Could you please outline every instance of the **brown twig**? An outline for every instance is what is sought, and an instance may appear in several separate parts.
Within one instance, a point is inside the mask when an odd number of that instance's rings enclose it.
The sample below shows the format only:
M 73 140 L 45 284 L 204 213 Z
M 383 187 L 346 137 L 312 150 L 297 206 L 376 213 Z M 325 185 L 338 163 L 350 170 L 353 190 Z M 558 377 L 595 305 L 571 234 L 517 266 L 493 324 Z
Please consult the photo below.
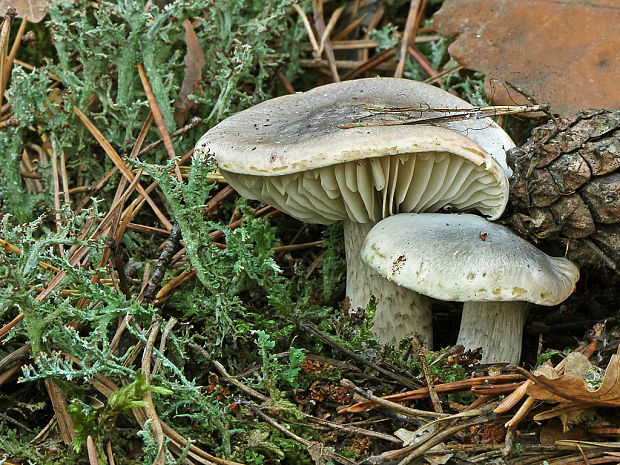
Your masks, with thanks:
M 326 243 L 326 240 L 318 240 L 320 241 L 308 242 L 310 243 L 295 244 L 277 247 L 272 248 L 273 253 L 280 253 L 293 251 L 305 249 L 314 247 Z
M 303 68 L 310 68 L 315 69 L 317 73 L 321 73 L 330 78 L 330 75 L 324 71 L 328 65 L 328 61 L 323 59 L 318 61 L 307 59 L 299 59 L 298 64 Z M 339 70 L 354 70 L 363 66 L 367 65 L 368 61 L 350 60 L 336 60 L 336 65 Z M 396 61 L 392 58 L 394 54 L 392 52 L 392 57 L 388 57 L 388 59 L 372 66 L 374 71 L 384 71 L 393 72 L 396 64 Z M 344 80 L 343 76 L 340 80 Z
M 340 41 L 346 37 L 358 27 L 361 25 L 364 20 L 368 15 L 368 13 L 364 13 L 358 18 L 352 22 L 335 35 L 333 37 L 332 42 L 332 46 L 335 51 L 335 42 Z
M 213 360 L 209 354 L 199 345 L 194 343 L 190 343 L 190 347 L 199 353 L 207 360 L 213 364 L 217 370 L 227 381 L 235 386 L 247 394 L 261 401 L 261 402 L 265 402 L 268 398 L 259 392 L 254 389 L 250 387 L 245 385 L 229 374 L 223 365 L 216 360 Z
M 56 227 L 57 231 L 62 230 L 61 219 L 60 193 L 59 172 L 58 165 L 57 161 L 58 155 L 55 149 L 52 149 L 52 154 L 51 158 L 52 162 L 53 188 L 54 205 L 55 213 Z M 64 244 L 58 244 L 60 255 L 63 259 L 65 255 L 64 250 Z
M 133 190 L 141 177 L 136 176 L 121 199 L 113 204 L 105 218 L 91 235 L 90 240 L 93 241 L 102 236 L 108 229 L 117 216 L 117 210 L 124 201 L 124 200 Z M 44 300 L 58 285 L 62 281 L 66 275 L 66 270 L 60 270 L 40 293 L 36 296 L 35 301 L 38 302 Z M 88 254 L 90 250 L 90 246 L 79 245 L 76 250 L 70 253 L 69 264 L 75 267 L 79 261 Z M 85 233 L 89 231 L 90 226 L 88 224 L 84 229 Z
M 10 243 L 0 238 L 0 247 L 12 253 L 19 255 L 23 252 L 17 247 Z M 56 273 L 61 271 L 54 266 L 48 263 L 40 261 L 38 264 L 41 268 L 51 271 L 56 272 Z
M 0 26 L 0 107 L 2 106 L 4 94 L 6 87 L 6 82 L 3 80 L 6 73 L 8 76 L 8 62 L 7 58 L 8 52 L 8 44 L 11 25 L 17 13 L 16 9 L 13 7 L 8 7 L 6 13 Z
M 148 100 L 151 111 L 169 157 L 169 159 L 174 160 L 176 156 L 168 130 L 166 126 L 154 95 L 142 64 L 138 63 L 137 67 L 140 78 Z M 178 182 L 182 184 L 183 181 L 178 162 L 175 159 L 174 167 Z
M 516 383 L 508 383 L 499 385 L 481 386 L 471 386 L 470 392 L 477 395 L 503 395 L 510 394 L 523 385 L 523 382 L 518 382 Z
M 421 0 L 410 0 L 410 4 L 402 39 L 399 60 L 394 75 L 397 78 L 402 78 L 406 61 L 407 51 L 411 37 L 415 37 L 416 21 L 418 14 L 418 10 L 421 4 Z
M 11 50 L 6 59 L 5 66 L 4 75 L 0 77 L 1 82 L 2 80 L 2 85 L 0 85 L 0 92 L 6 89 L 10 75 L 13 63 L 20 47 L 21 41 L 26 27 L 28 23 L 27 19 L 23 18 L 19 28 L 15 37 L 13 43 Z M 0 101 L 0 107 L 1 105 L 1 99 Z M 7 39 L 8 42 L 8 36 Z
M 143 399 L 146 404 L 145 409 L 148 417 L 151 421 L 150 428 L 157 441 L 158 447 L 158 453 L 152 465 L 165 465 L 166 461 L 166 451 L 164 434 L 161 423 L 154 406 L 151 391 L 145 391 Z M 142 362 L 142 372 L 145 377 L 146 382 L 146 386 L 150 386 L 151 382 L 151 364 L 153 348 L 161 323 L 161 317 L 156 315 L 150 329 L 149 334 L 144 350 Z
M 15 419 L 4 413 L 0 412 L 0 418 L 15 425 L 31 434 L 36 434 L 36 432 L 32 429 L 26 425 L 20 422 Z
M 340 82 L 340 79 L 335 61 L 335 57 L 328 36 L 329 32 L 325 25 L 323 15 L 323 0 L 312 0 L 312 6 L 314 14 L 314 26 L 320 38 L 321 36 L 321 43 L 318 51 L 320 57 L 324 48 L 324 50 L 330 69 L 333 81 L 336 82 Z
M 363 428 L 349 424 L 345 424 L 335 423 L 306 414 L 305 417 L 311 421 L 320 425 L 324 425 L 328 428 L 349 432 L 347 433 L 357 434 L 374 438 L 380 439 L 398 444 L 402 444 L 402 440 L 392 435 L 383 433 L 376 431 Z
M 333 348 L 343 353 L 352 359 L 382 374 L 387 377 L 400 383 L 405 386 L 417 388 L 417 387 L 414 381 L 391 371 L 383 368 L 339 344 L 331 338 L 323 333 L 311 324 L 300 324 L 300 328 L 313 335 L 321 340 Z
M 466 428 L 467 428 L 473 424 L 477 424 L 478 422 L 468 423 L 455 426 L 449 427 L 441 431 L 425 440 L 421 441 L 423 443 L 418 443 L 414 444 L 411 452 L 397 464 L 400 465 L 407 465 L 417 458 L 423 456 L 428 450 Z M 403 448 L 403 453 L 406 448 Z
M 61 149 L 60 154 L 60 170 L 61 178 L 63 186 L 63 193 L 65 205 L 70 207 L 71 203 L 69 193 L 69 185 L 66 164 L 66 154 L 64 149 Z
M 172 228 L 170 235 L 170 237 L 166 243 L 154 268 L 154 270 L 148 283 L 144 291 L 139 299 L 144 307 L 152 302 L 161 286 L 161 282 L 167 269 L 172 261 L 172 259 L 179 246 L 179 242 L 181 238 L 181 231 L 179 226 L 176 223 Z
M 195 270 L 190 268 L 182 271 L 178 276 L 169 281 L 166 285 L 163 286 L 157 294 L 154 301 L 153 300 L 153 305 L 159 305 L 172 296 L 176 288 L 177 288 L 182 284 L 186 282 L 195 278 L 196 274 Z
M 34 172 L 28 172 L 20 171 L 20 176 L 27 178 L 33 179 L 40 180 L 43 178 L 43 174 L 42 173 Z
M 23 345 L 9 354 L 0 361 L 0 369 L 12 363 L 23 360 L 30 354 L 31 348 L 31 344 L 23 344 Z
M 41 71 L 41 67 L 36 67 L 27 63 L 16 58 L 14 61 L 14 63 L 19 65 L 29 70 L 34 71 Z M 62 83 L 62 82 L 61 78 L 56 75 L 55 74 L 50 72 L 46 72 L 47 76 L 53 80 L 59 82 L 57 83 Z
M 366 107 L 366 110 L 372 111 L 378 114 L 394 114 L 401 113 L 406 118 L 395 120 L 371 122 L 369 123 L 343 124 L 337 125 L 341 129 L 350 129 L 360 127 L 410 125 L 423 124 L 433 124 L 443 122 L 459 121 L 466 119 L 480 119 L 484 118 L 510 114 L 529 113 L 541 111 L 548 109 L 548 105 L 537 105 L 535 106 L 490 106 L 466 108 L 424 108 L 402 107 L 390 108 Z M 439 116 L 423 117 L 425 113 L 440 113 Z
M 87 440 L 87 452 L 89 463 L 91 465 L 99 465 L 99 463 L 97 457 L 97 453 L 95 445 L 91 435 L 88 435 Z
M 4 337 L 8 332 L 20 322 L 22 321 L 24 317 L 24 313 L 19 313 L 15 318 L 1 328 L 0 329 L 0 339 Z
M 115 465 L 115 461 L 112 450 L 112 446 L 111 441 L 107 441 L 106 448 L 106 452 L 109 463 L 109 465 Z
M 204 120 L 198 117 L 193 117 L 186 125 L 170 134 L 170 138 L 173 138 L 183 134 L 196 127 L 202 124 L 204 124 Z M 145 147 L 139 151 L 138 155 L 143 155 L 155 148 L 165 141 L 161 138 Z
M 374 395 L 358 387 L 353 383 L 346 379 L 341 380 L 341 385 L 346 388 L 352 390 L 363 397 L 380 406 L 385 407 L 411 417 L 413 418 L 422 417 L 437 418 L 450 416 L 448 414 L 433 412 L 410 408 L 394 402 L 389 401 Z
M 118 167 L 116 166 L 110 170 L 98 181 L 90 189 L 87 195 L 78 202 L 77 210 L 80 211 L 89 202 L 93 195 L 103 188 L 116 172 L 118 172 Z M 145 139 L 153 119 L 152 111 L 150 112 L 142 127 L 129 157 L 131 159 L 135 158 L 140 150 Z M 117 200 L 125 188 L 127 180 L 124 176 L 119 183 L 113 202 Z
M 295 94 L 296 92 L 295 90 L 286 77 L 282 71 L 278 71 L 277 76 L 278 79 L 280 83 L 284 88 L 288 94 Z
M 438 363 L 446 358 L 456 354 L 462 354 L 465 348 L 461 345 L 455 345 L 453 346 L 452 346 L 447 350 L 443 352 L 430 363 L 429 367 L 431 367 L 437 365 Z
M 440 74 L 433 66 L 430 62 L 419 50 L 415 45 L 410 44 L 407 49 L 408 52 L 412 57 L 422 68 L 429 76 L 429 79 L 432 79 L 436 77 Z
M 373 15 L 370 19 L 367 25 L 366 29 L 366 33 L 363 37 L 364 41 L 370 38 L 370 32 L 374 30 L 377 26 L 383 17 L 385 12 L 385 7 L 380 4 Z M 364 62 L 368 60 L 369 53 L 368 49 L 362 49 L 359 53 L 359 59 Z
M 463 67 L 462 65 L 456 64 L 456 65 L 450 68 L 445 69 L 435 76 L 427 79 L 423 81 L 424 83 L 429 84 L 433 84 L 440 81 L 445 77 L 449 75 L 460 71 Z
M 312 27 L 305 13 L 301 7 L 296 3 L 291 6 L 296 10 L 302 21 L 305 27 L 313 50 L 317 59 L 320 57 L 319 49 L 319 45 L 316 40 Z
M 436 390 L 435 387 L 427 360 L 423 350 L 420 350 L 418 356 L 419 359 L 422 365 L 431 401 L 434 411 L 438 413 L 443 413 L 443 409 Z
M 16 365 L 1 373 L 0 374 L 0 387 L 4 384 L 15 375 L 20 372 L 21 372 L 22 368 L 20 365 Z
M 71 445 L 76 436 L 73 421 L 67 410 L 66 399 L 63 393 L 51 379 L 46 379 L 45 384 L 58 424 L 63 440 L 66 445 Z
M 459 392 L 470 390 L 474 386 L 484 386 L 493 383 L 498 384 L 522 380 L 523 376 L 511 374 L 509 375 L 502 375 L 473 378 L 454 382 L 435 385 L 436 392 L 444 394 Z M 429 395 L 428 387 L 424 387 L 416 390 L 384 396 L 381 398 L 395 402 L 401 402 L 425 398 Z M 376 406 L 373 402 L 361 402 L 338 411 L 341 413 L 358 413 Z
M 324 461 L 323 457 L 324 457 L 344 465 L 355 465 L 355 462 L 334 452 L 333 448 L 324 446 L 323 444 L 315 441 L 310 441 L 295 434 L 275 421 L 275 420 L 261 411 L 257 406 L 250 402 L 244 401 L 239 404 L 248 407 L 254 414 L 273 427 L 285 435 L 291 438 L 305 446 L 310 454 L 315 459 L 315 463 L 321 463 Z
M 126 227 L 127 229 L 147 234 L 154 234 L 165 237 L 169 237 L 170 233 L 168 230 L 161 228 L 133 223 L 128 223 Z M 102 219 L 98 219 L 98 223 L 102 221 Z
M 134 177 L 131 171 L 126 165 L 122 158 L 118 154 L 102 134 L 79 108 L 74 105 L 74 111 L 97 140 L 110 158 L 121 172 L 129 181 L 133 181 Z M 146 191 L 140 184 L 137 184 L 137 189 L 150 205 L 154 212 L 162 223 L 167 229 L 171 229 L 172 225 L 170 222 L 155 204 Z
M 368 39 L 358 39 L 354 40 L 344 40 L 332 41 L 331 43 L 333 50 L 353 50 L 374 48 L 380 45 L 380 41 Z M 441 37 L 437 35 L 433 35 L 431 36 L 420 36 L 415 39 L 414 43 L 423 43 L 432 42 L 437 40 Z M 312 50 L 310 43 L 305 45 L 306 50 Z
M 164 354 L 166 347 L 166 343 L 169 334 L 172 330 L 178 321 L 175 317 L 170 317 L 164 328 L 161 335 L 159 349 L 159 353 Z M 162 364 L 161 358 L 157 358 L 153 367 L 152 372 L 154 374 L 158 374 L 161 368 Z
M 362 65 L 354 69 L 342 77 L 342 80 L 348 80 L 355 79 L 362 75 L 366 72 L 372 69 L 381 63 L 386 61 L 395 55 L 395 49 L 388 49 L 380 52 L 376 54 Z

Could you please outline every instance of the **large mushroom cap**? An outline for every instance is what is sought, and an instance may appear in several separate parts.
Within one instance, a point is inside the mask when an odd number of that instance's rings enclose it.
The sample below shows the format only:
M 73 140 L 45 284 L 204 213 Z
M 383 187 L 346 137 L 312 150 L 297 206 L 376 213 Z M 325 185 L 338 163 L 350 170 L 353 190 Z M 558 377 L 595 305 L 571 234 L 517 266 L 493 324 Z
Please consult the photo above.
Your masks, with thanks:
M 579 277 L 578 268 L 567 259 L 548 256 L 504 227 L 474 215 L 466 214 L 402 214 L 390 217 L 376 224 L 368 234 L 362 250 L 362 259 L 384 277 L 419 293 L 443 300 L 458 301 L 525 301 L 543 305 L 555 305 L 566 299 L 572 292 Z
M 499 217 L 505 207 L 508 191 L 505 172 L 505 150 L 514 145 L 508 136 L 490 119 L 445 122 L 444 127 L 412 125 L 358 127 L 341 130 L 340 125 L 386 121 L 397 117 L 368 111 L 367 106 L 377 107 L 457 108 L 471 107 L 466 102 L 438 88 L 405 79 L 375 78 L 326 85 L 304 93 L 275 98 L 241 112 L 223 121 L 204 135 L 196 146 L 197 152 L 214 154 L 222 172 L 232 186 L 246 197 L 263 200 L 304 221 L 327 224 L 342 219 L 363 223 L 401 212 L 436 211 L 446 206 L 461 210 L 476 210 L 493 218 Z

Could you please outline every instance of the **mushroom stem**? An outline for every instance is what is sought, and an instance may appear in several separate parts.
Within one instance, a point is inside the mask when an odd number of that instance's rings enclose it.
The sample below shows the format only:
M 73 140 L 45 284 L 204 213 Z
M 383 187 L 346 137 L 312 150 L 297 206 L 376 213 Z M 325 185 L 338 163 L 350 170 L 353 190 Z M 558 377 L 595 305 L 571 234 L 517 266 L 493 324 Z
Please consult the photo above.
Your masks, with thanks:
M 415 335 L 423 340 L 425 346 L 432 349 L 432 317 L 429 298 L 400 286 L 382 277 L 363 262 L 360 254 L 362 246 L 367 234 L 375 223 L 354 223 L 350 221 L 344 221 L 344 232 L 347 272 L 346 294 L 352 308 L 361 307 L 366 308 L 370 299 L 374 294 L 376 301 L 376 312 L 374 318 L 372 331 L 382 343 L 398 343 L 403 337 Z
M 458 337 L 457 344 L 463 345 L 467 349 L 475 349 L 482 346 L 482 363 L 491 363 L 506 362 L 518 365 L 521 355 L 522 337 L 525 320 L 527 315 L 528 303 L 523 301 L 472 301 L 464 303 L 460 329 Z

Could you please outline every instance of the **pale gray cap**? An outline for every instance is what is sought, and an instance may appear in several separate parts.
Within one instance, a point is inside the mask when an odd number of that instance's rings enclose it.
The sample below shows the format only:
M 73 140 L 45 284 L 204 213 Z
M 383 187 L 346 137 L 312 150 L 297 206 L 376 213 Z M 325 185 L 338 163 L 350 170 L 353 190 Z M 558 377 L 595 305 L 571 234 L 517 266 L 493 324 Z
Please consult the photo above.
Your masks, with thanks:
M 451 301 L 525 301 L 541 305 L 555 305 L 565 300 L 573 291 L 580 274 L 577 266 L 565 258 L 550 257 L 505 227 L 471 214 L 399 214 L 385 219 L 376 224 L 367 235 L 361 254 L 363 261 L 383 276 L 399 285 L 437 299 Z
M 497 218 L 503 212 L 508 198 L 505 158 L 505 151 L 514 145 L 505 132 L 489 119 L 456 121 L 434 126 L 424 125 L 372 126 L 341 130 L 340 125 L 392 121 L 399 116 L 368 111 L 367 107 L 373 107 L 460 108 L 471 107 L 466 102 L 436 87 L 405 79 L 375 78 L 341 82 L 319 87 L 307 92 L 271 99 L 228 118 L 206 133 L 196 145 L 196 154 L 213 154 L 223 175 L 240 194 L 269 203 L 291 215 L 308 222 L 329 223 L 343 219 L 359 222 L 376 221 L 386 216 L 401 212 L 437 211 L 446 205 L 458 210 L 475 209 L 492 218 Z M 423 116 L 438 116 L 435 112 Z

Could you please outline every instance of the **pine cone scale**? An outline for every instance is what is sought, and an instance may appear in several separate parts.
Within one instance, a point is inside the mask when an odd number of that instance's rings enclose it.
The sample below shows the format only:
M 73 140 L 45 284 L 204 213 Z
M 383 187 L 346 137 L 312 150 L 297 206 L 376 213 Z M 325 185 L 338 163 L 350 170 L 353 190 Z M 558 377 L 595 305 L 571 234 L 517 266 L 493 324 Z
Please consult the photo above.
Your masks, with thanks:
M 532 137 L 521 147 L 511 150 L 507 159 L 513 170 L 513 176 L 510 180 L 512 215 L 507 221 L 518 233 L 534 241 L 542 248 L 556 254 L 564 254 L 581 264 L 602 262 L 613 268 L 620 267 L 620 110 L 586 110 L 555 122 L 551 122 L 537 128 L 532 132 Z
M 593 181 L 584 186 L 581 192 L 585 201 L 588 205 L 593 217 L 596 222 L 607 224 L 620 223 L 620 172 L 617 171 L 602 177 L 593 179 Z

